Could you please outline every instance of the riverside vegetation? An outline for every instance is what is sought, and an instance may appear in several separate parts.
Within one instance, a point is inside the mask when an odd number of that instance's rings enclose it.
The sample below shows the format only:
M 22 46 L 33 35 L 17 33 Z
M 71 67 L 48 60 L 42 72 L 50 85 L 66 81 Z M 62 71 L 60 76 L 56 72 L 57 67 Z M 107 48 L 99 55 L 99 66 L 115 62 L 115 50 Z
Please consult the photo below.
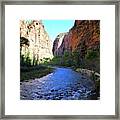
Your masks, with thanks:
M 37 45 L 42 43 L 41 42 L 39 36 L 40 37 L 41 36 L 39 30 L 38 33 L 35 37 L 35 42 L 37 38 L 39 42 L 41 43 L 37 43 L 33 44 L 32 48 L 34 48 L 32 52 L 31 51 L 31 45 L 30 40 L 26 38 L 22 31 L 21 36 L 21 41 L 20 47 L 21 45 L 20 56 L 20 78 L 21 82 L 23 81 L 27 81 L 42 77 L 53 72 L 56 68 L 53 66 L 57 66 L 68 67 L 81 74 L 88 77 L 90 79 L 94 82 L 95 86 L 96 97 L 98 98 L 100 95 L 100 50 L 99 35 L 100 37 L 99 21 L 81 21 L 77 20 L 74 25 L 73 28 L 71 28 L 69 32 L 64 34 L 64 38 L 62 35 L 62 40 L 61 37 L 60 36 L 56 38 L 56 39 L 53 44 L 53 46 L 50 45 L 50 42 L 48 42 L 44 45 L 43 46 L 47 45 L 47 49 L 45 46 L 45 50 L 44 52 L 42 47 Z M 43 41 L 49 41 L 48 37 L 44 37 Z M 36 21 L 31 24 L 30 25 L 38 23 Z M 53 52 L 53 56 L 49 51 L 49 50 Z M 59 41 L 61 44 L 58 48 L 58 46 Z M 46 33 L 43 29 L 43 33 L 46 34 Z M 46 56 L 46 51 L 48 51 L 48 53 Z M 40 54 L 38 52 L 40 51 L 42 50 Z M 37 31 L 36 28 L 35 26 L 35 31 Z M 43 26 L 41 23 L 39 25 Z M 63 41 L 61 43 L 60 40 L 61 40 Z M 36 53 L 33 51 L 37 51 Z M 44 54 L 40 55 L 41 53 L 42 53 Z M 39 27 L 38 30 L 40 29 Z M 42 49 L 39 48 L 41 47 Z

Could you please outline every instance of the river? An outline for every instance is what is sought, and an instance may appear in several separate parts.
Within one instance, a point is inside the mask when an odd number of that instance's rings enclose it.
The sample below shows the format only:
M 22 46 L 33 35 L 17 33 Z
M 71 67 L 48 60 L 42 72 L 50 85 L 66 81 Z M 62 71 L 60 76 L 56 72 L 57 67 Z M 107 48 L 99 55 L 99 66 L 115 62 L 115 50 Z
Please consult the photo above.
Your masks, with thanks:
M 70 68 L 57 67 L 54 71 L 54 72 L 45 76 L 41 78 L 37 78 L 33 80 L 25 81 L 20 83 L 20 99 L 23 100 L 82 100 L 97 99 L 93 97 L 96 93 L 94 91 L 95 86 L 93 81 L 88 78 L 85 76 L 81 75 L 81 74 L 74 71 Z

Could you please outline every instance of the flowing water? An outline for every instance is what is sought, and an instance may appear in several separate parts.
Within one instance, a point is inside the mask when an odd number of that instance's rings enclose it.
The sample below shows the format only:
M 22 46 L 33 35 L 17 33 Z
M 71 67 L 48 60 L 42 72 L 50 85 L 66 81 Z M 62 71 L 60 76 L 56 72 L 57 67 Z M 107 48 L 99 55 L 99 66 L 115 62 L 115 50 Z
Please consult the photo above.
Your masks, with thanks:
M 97 93 L 93 92 L 95 88 L 94 82 L 85 76 L 81 75 L 81 74 L 76 72 L 69 68 L 63 68 L 57 67 L 54 71 L 54 72 L 45 76 L 41 78 L 38 78 L 36 79 L 23 82 L 21 82 L 20 89 L 20 99 L 23 100 L 84 100 L 93 99 L 91 96 L 93 96 Z M 93 98 L 95 99 L 97 98 Z

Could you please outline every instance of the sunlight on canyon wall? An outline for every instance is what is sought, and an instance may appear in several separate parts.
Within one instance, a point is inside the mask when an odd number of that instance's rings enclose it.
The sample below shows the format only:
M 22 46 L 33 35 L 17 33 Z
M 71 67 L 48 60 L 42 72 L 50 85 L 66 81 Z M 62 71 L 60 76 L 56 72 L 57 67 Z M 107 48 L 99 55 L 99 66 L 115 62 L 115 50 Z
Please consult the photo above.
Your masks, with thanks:
M 42 25 L 42 21 L 32 20 L 21 20 L 20 23 L 20 52 L 21 56 L 25 58 L 29 58 L 29 59 L 32 65 L 33 64 L 36 62 L 36 64 L 38 64 L 45 58 L 51 58 L 53 57 L 52 50 L 52 42 L 49 37 L 48 33 L 46 32 L 43 23 Z

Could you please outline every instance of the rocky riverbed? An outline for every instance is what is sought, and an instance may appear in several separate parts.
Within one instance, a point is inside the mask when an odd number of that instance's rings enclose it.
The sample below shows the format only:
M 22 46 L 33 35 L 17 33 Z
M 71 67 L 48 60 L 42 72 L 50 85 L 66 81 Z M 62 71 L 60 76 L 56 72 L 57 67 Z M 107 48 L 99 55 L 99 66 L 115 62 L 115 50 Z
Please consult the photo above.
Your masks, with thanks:
M 53 73 L 47 75 L 41 78 L 39 78 L 32 80 L 25 81 L 20 83 L 20 99 L 23 100 L 86 100 L 97 99 L 96 95 L 94 82 L 85 76 L 81 75 L 81 74 L 76 72 L 69 68 L 62 68 L 58 67 L 60 68 L 56 68 Z

